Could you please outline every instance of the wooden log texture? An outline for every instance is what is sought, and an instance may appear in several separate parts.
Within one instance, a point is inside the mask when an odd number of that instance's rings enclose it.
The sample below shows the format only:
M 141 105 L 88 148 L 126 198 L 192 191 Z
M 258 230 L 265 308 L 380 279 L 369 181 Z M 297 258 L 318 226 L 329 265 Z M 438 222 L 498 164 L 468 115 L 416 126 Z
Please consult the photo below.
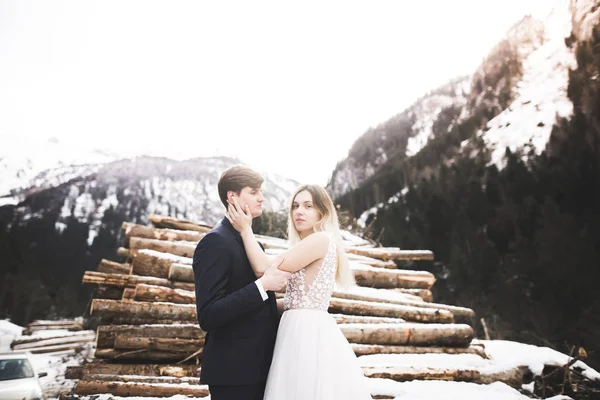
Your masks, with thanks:
M 150 215 L 149 218 L 150 222 L 155 226 L 159 228 L 168 228 L 178 230 L 184 230 L 195 231 L 203 233 L 210 231 L 212 227 L 194 222 L 180 219 L 172 218 L 167 216 L 157 215 Z
M 125 288 L 123 289 L 123 293 L 121 299 L 121 300 L 126 301 L 133 301 L 135 296 L 136 289 L 134 288 Z M 160 286 L 155 286 L 158 287 Z
M 389 290 L 393 290 L 401 293 L 408 294 L 420 297 L 423 301 L 430 302 L 434 301 L 433 300 L 433 296 L 431 290 L 427 289 L 420 289 L 400 288 L 395 288 L 391 289 L 387 289 Z
M 138 364 L 104 363 L 93 362 L 80 366 L 68 366 L 65 376 L 68 379 L 82 379 L 82 377 L 96 374 L 115 375 L 159 376 L 178 377 L 180 378 L 187 377 L 200 377 L 200 368 L 198 365 L 182 364 L 178 365 L 168 364 Z
M 352 300 L 332 298 L 330 302 L 329 312 L 336 313 L 355 315 L 401 318 L 408 321 L 423 322 L 428 322 L 449 323 L 454 321 L 452 313 L 446 310 L 436 309 L 430 309 L 393 304 L 368 302 L 359 300 Z
M 91 333 L 84 336 L 63 337 L 59 338 L 50 338 L 33 342 L 19 344 L 11 343 L 11 348 L 14 350 L 20 350 L 40 348 L 48 346 L 58 346 L 70 344 L 84 344 L 89 342 L 93 342 L 95 338 L 93 331 L 86 331 Z
M 367 301 L 372 302 L 386 302 L 393 304 L 412 306 L 422 308 L 437 309 L 441 309 L 449 311 L 455 316 L 459 316 L 462 318 L 470 318 L 475 316 L 474 311 L 467 308 L 442 304 L 433 303 L 429 303 L 421 301 L 416 301 L 408 299 L 400 299 L 381 296 L 358 293 L 349 291 L 335 291 L 332 297 L 346 299 Z
M 374 324 L 387 323 L 402 323 L 407 321 L 400 318 L 379 317 L 365 316 L 361 316 L 338 314 L 332 314 L 332 315 L 338 324 L 348 324 L 350 323 L 355 324 L 370 323 Z
M 429 250 L 402 250 L 396 247 L 382 248 L 354 247 L 350 247 L 345 250 L 350 253 L 383 260 L 433 260 L 434 258 L 433 252 Z
M 166 338 L 144 337 L 139 337 L 127 335 L 119 335 L 115 338 L 114 347 L 116 349 L 122 350 L 133 349 L 141 349 L 172 352 L 175 353 L 192 353 L 204 347 L 205 339 L 180 339 Z
M 187 231 L 171 229 L 164 229 L 148 226 L 124 222 L 121 227 L 125 232 L 125 245 L 129 247 L 129 238 L 134 237 L 171 241 L 178 241 L 199 242 L 204 235 L 204 233 L 193 231 Z
M 483 358 L 488 358 L 483 347 L 479 346 L 459 347 L 418 346 L 379 345 L 361 344 L 351 343 L 353 350 L 357 356 L 380 354 L 473 354 L 478 355 Z
M 136 285 L 133 299 L 137 301 L 158 302 L 168 302 L 182 304 L 195 304 L 195 292 L 179 289 L 175 289 L 152 285 L 142 284 Z
M 167 279 L 148 276 L 129 275 L 117 274 L 109 274 L 92 271 L 85 271 L 82 280 L 83 283 L 90 284 L 105 285 L 121 287 L 128 287 L 135 288 L 136 285 L 141 283 L 151 285 L 169 287 L 173 288 L 193 291 L 195 287 L 193 283 L 183 282 L 174 282 Z
M 209 394 L 208 386 L 204 385 L 197 385 L 181 384 L 181 385 L 157 383 L 124 382 L 116 381 L 97 381 L 79 380 L 74 388 L 74 393 L 78 395 L 89 395 L 109 393 L 115 396 L 120 396 L 127 397 L 131 396 L 154 397 L 169 397 L 177 395 L 184 395 L 198 397 L 207 397 Z
M 46 340 L 83 337 L 86 338 L 90 336 L 95 337 L 95 332 L 90 330 L 86 330 L 84 331 L 80 331 L 69 333 L 58 333 L 54 335 L 50 335 L 27 337 L 20 337 L 16 339 L 11 342 L 11 347 L 17 345 L 32 343 L 38 342 Z
M 423 271 L 399 270 L 393 270 L 364 266 L 356 263 L 351 266 L 357 284 L 361 286 L 381 288 L 407 288 L 430 289 L 435 282 L 435 278 L 433 274 Z
M 114 262 L 109 260 L 103 259 L 100 263 L 97 269 L 98 272 L 110 273 L 115 274 L 131 274 L 131 265 L 128 263 L 122 263 Z
M 151 338 L 163 338 L 186 339 L 199 340 L 204 338 L 205 334 L 200 328 L 197 323 L 190 323 L 188 324 L 164 324 L 142 325 L 102 325 L 98 326 L 96 344 L 97 348 L 113 348 L 115 345 L 115 338 L 120 335 Z
M 94 356 L 98 359 L 102 359 L 114 361 L 118 361 L 145 362 L 150 361 L 181 362 L 193 355 L 199 359 L 202 357 L 202 353 L 194 354 L 197 352 L 184 353 L 141 349 L 133 350 L 119 350 L 111 348 L 105 349 L 96 349 Z
M 161 278 L 169 278 L 169 272 L 172 264 L 176 263 L 190 266 L 191 271 L 192 258 L 182 257 L 157 251 L 144 249 L 138 252 L 133 259 L 132 264 L 132 274 L 143 276 L 151 276 Z M 192 274 L 192 279 L 183 280 L 189 282 L 193 282 L 193 271 Z
M 193 258 L 194 253 L 197 243 L 182 241 L 170 241 L 132 237 L 130 240 L 130 249 L 134 249 L 138 250 L 145 249 L 176 255 L 182 257 Z
M 105 321 L 110 321 L 112 317 L 132 314 L 140 318 L 148 318 L 184 321 L 196 321 L 196 306 L 191 304 L 156 303 L 129 301 L 125 301 L 98 299 L 93 299 L 90 310 L 90 315 L 96 316 L 101 318 Z
M 127 382 L 152 383 L 175 384 L 200 385 L 200 378 L 196 377 L 185 377 L 179 378 L 167 376 L 148 376 L 126 375 L 116 375 L 96 374 L 91 375 L 86 375 L 82 378 L 87 381 L 104 381 Z
M 406 323 L 404 324 L 345 324 L 339 325 L 342 332 L 350 343 L 364 344 L 399 345 L 430 346 L 468 347 L 474 336 L 473 330 L 469 325 L 463 324 L 428 324 Z

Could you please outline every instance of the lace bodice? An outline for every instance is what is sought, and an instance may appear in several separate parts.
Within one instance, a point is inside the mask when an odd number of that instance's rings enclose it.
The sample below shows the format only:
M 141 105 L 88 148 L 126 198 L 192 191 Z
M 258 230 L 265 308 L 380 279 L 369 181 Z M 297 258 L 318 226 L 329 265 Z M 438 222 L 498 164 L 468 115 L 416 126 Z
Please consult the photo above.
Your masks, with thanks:
M 284 298 L 284 309 L 313 309 L 327 311 L 334 286 L 337 267 L 337 257 L 336 246 L 333 240 L 330 239 L 327 251 L 324 257 L 315 277 L 310 285 L 305 284 L 305 268 L 302 269 L 292 274 L 286 283 L 286 292 Z

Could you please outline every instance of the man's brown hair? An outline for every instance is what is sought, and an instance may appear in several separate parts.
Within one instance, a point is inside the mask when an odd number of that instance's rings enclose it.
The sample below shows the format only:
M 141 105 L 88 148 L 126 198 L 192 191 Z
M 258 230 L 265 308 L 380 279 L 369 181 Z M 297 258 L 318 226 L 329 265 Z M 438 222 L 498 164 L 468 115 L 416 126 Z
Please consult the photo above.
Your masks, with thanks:
M 228 205 L 227 196 L 227 192 L 230 191 L 240 194 L 241 190 L 246 187 L 250 187 L 254 189 L 260 189 L 264 181 L 264 179 L 259 173 L 247 166 L 243 165 L 235 165 L 223 171 L 218 182 L 218 190 L 219 196 L 226 209 Z

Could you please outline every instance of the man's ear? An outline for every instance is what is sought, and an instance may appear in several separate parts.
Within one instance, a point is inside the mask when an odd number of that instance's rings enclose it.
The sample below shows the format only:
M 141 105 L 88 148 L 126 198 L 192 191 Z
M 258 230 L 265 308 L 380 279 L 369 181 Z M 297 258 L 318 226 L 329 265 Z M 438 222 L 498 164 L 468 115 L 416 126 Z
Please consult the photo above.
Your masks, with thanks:
M 233 203 L 233 200 L 232 200 L 236 193 L 233 191 L 228 191 L 227 194 L 227 199 L 228 203 Z

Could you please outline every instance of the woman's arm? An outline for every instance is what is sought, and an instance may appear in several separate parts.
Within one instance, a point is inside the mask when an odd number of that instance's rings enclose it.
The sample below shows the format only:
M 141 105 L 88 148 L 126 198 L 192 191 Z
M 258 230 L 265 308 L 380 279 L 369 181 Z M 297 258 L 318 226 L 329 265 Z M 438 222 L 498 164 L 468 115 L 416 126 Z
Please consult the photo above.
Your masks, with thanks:
M 250 264 L 257 277 L 260 277 L 268 267 L 270 262 L 269 258 L 261 249 L 252 231 L 251 224 L 252 218 L 248 209 L 243 210 L 234 198 L 234 204 L 229 205 L 229 211 L 227 216 L 234 228 L 240 232 Z M 283 253 L 284 261 L 278 268 L 281 270 L 293 273 L 307 266 L 313 262 L 324 257 L 328 247 L 330 238 L 328 234 L 324 232 L 317 232 L 310 235 L 291 248 Z

